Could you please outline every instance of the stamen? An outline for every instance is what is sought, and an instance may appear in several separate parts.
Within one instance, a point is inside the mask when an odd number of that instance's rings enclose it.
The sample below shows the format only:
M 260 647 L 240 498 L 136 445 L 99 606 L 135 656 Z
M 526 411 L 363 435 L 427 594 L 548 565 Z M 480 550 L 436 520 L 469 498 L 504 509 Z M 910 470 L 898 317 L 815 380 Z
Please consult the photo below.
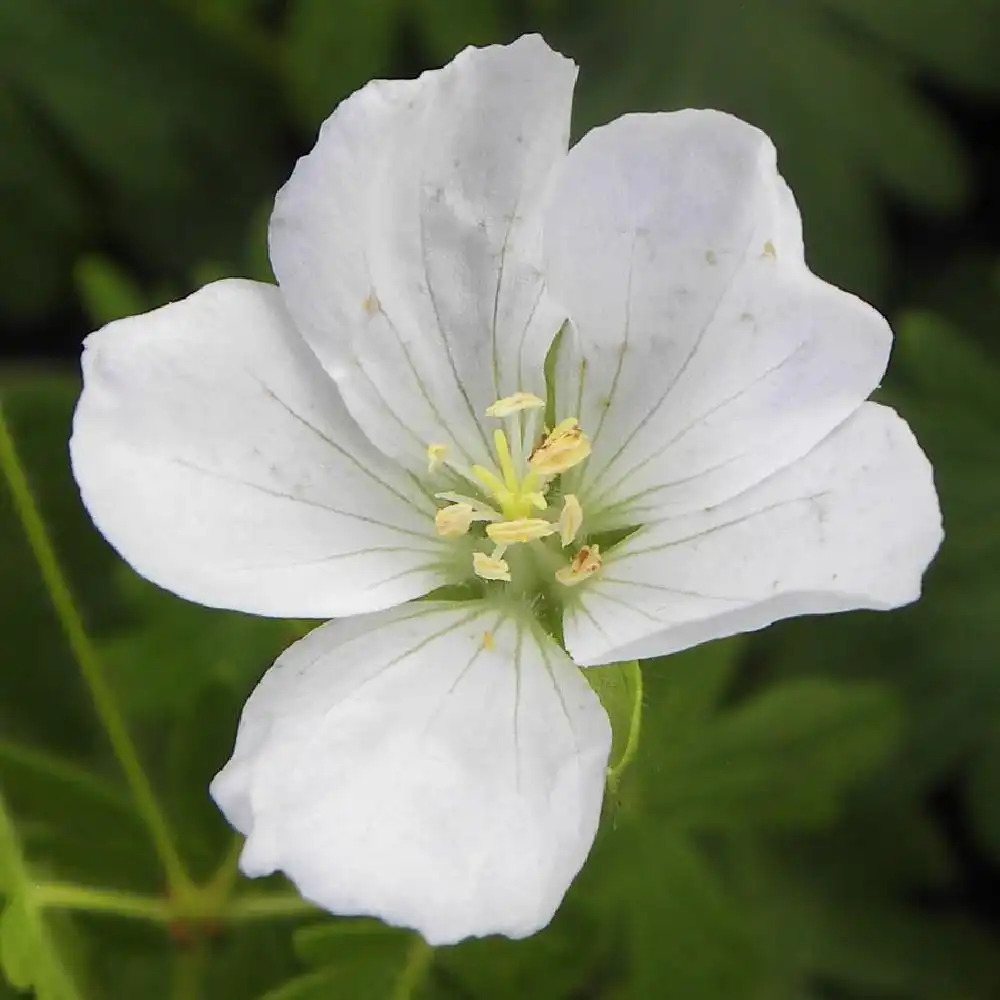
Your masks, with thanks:
M 428 473 L 434 473 L 442 464 L 450 451 L 450 447 L 446 444 L 432 444 L 427 447 L 428 467 Z
M 503 558 L 496 558 L 480 551 L 475 551 L 473 555 L 473 569 L 476 575 L 487 580 L 510 582 L 511 578 L 509 566 Z
M 487 416 L 502 418 L 527 409 L 545 408 L 545 402 L 533 394 L 519 391 L 510 396 L 498 400 L 485 411 Z
M 476 517 L 476 512 L 471 504 L 465 503 L 456 503 L 438 510 L 435 516 L 435 524 L 438 535 L 450 538 L 460 537 L 468 533 L 472 522 Z
M 564 505 L 559 518 L 559 530 L 562 546 L 565 547 L 575 540 L 582 525 L 583 519 L 583 513 L 582 508 L 576 496 L 572 494 L 565 494 L 564 499 Z
M 603 561 L 599 555 L 599 545 L 583 546 L 570 564 L 555 572 L 555 576 L 558 582 L 569 587 L 578 585 L 593 576 L 602 568 Z
M 488 524 L 486 530 L 488 536 L 495 542 L 501 545 L 509 545 L 519 543 L 525 543 L 543 538 L 555 533 L 557 529 L 552 522 L 538 518 L 521 518 Z
M 472 521 L 487 521 L 502 520 L 502 515 L 488 505 L 476 499 L 456 492 L 447 491 L 434 494 L 435 498 L 448 501 L 453 504 L 467 504 L 474 510 Z
M 566 471 L 586 459 L 590 453 L 591 447 L 589 439 L 579 427 L 576 418 L 568 418 L 557 425 L 547 436 L 530 457 L 529 463 L 533 471 L 544 476 L 554 476 Z

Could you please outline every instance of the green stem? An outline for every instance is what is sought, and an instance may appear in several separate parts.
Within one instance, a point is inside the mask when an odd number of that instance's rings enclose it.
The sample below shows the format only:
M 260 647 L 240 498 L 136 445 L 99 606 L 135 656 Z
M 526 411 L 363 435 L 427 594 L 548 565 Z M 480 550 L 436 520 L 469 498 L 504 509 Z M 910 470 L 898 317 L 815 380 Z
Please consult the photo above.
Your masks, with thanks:
M 99 889 L 67 883 L 44 882 L 36 883 L 33 895 L 38 904 L 47 909 L 78 911 L 111 915 L 169 925 L 176 917 L 167 899 L 140 895 L 112 890 Z
M 0 467 L 8 484 L 15 508 L 45 584 L 57 616 L 89 690 L 98 716 L 125 776 L 138 810 L 151 836 L 172 891 L 191 884 L 166 819 L 157 800 L 90 639 L 34 497 L 3 412 L 0 406 Z
M 241 835 L 235 834 L 231 842 L 230 847 L 206 886 L 206 890 L 221 899 L 226 901 L 231 896 L 239 877 L 239 861 L 245 839 Z
M 392 993 L 391 1000 L 409 1000 L 423 981 L 431 966 L 434 956 L 434 950 L 423 939 L 418 937 L 414 941 L 408 952 L 406 961 Z
M 186 899 L 174 901 L 170 899 L 59 882 L 35 882 L 32 888 L 32 899 L 41 908 L 111 915 L 166 925 L 194 917 L 205 921 L 250 922 L 261 920 L 300 917 L 319 913 L 316 908 L 295 893 L 251 893 L 228 900 L 220 900 L 217 905 L 209 905 L 216 897 L 205 892 L 205 900 L 197 889 Z

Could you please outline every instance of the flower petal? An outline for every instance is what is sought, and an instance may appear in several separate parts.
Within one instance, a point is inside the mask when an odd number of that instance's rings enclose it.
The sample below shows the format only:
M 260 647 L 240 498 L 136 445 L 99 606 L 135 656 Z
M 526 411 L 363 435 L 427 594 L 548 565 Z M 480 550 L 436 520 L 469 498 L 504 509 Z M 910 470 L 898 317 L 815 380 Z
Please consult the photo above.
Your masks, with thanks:
M 244 708 L 233 757 L 214 781 L 211 792 L 231 822 L 247 836 L 241 867 L 251 876 L 283 870 L 306 897 L 336 914 L 370 914 L 418 930 L 434 945 L 495 933 L 521 938 L 548 923 L 588 852 L 597 829 L 611 739 L 609 719 L 578 668 L 550 640 L 486 604 L 419 602 L 393 611 L 323 626 L 292 646 L 266 675 Z
M 107 539 L 140 573 L 167 589 L 200 603 L 274 616 L 328 617 L 384 608 L 422 594 L 446 581 L 436 566 L 443 551 L 432 526 L 435 506 L 415 481 L 387 461 L 362 435 L 346 412 L 335 387 L 295 331 L 275 286 L 228 279 L 145 315 L 114 322 L 88 338 L 83 361 L 84 389 L 75 416 L 70 455 L 85 505 Z
M 546 280 L 552 293 L 568 309 L 583 358 L 563 359 L 562 372 L 584 386 L 579 399 L 571 384 L 562 386 L 559 415 L 576 415 L 592 439 L 593 451 L 577 491 L 592 523 L 601 508 L 620 506 L 611 521 L 638 524 L 656 514 L 686 512 L 728 499 L 804 454 L 852 412 L 878 384 L 887 360 L 892 335 L 882 317 L 864 303 L 814 277 L 804 265 L 799 215 L 787 186 L 777 173 L 774 147 L 762 132 L 728 115 L 710 111 L 684 111 L 668 114 L 630 115 L 589 133 L 570 153 L 555 181 L 544 226 Z
M 716 638 L 762 628 L 780 618 L 862 608 L 884 610 L 908 603 L 919 597 L 921 576 L 937 549 L 943 534 L 930 466 L 904 421 L 889 408 L 868 403 L 803 459 L 735 499 L 705 511 L 668 520 L 641 530 L 608 554 L 602 574 L 579 589 L 580 603 L 568 614 L 565 624 L 567 647 L 578 662 L 588 665 L 668 654 Z
M 293 316 L 325 367 L 337 380 L 349 409 L 374 443 L 415 471 L 425 463 L 428 444 L 449 444 L 466 463 L 480 462 L 490 439 L 483 432 L 485 408 L 496 400 L 521 389 L 545 396 L 542 368 L 546 351 L 565 316 L 545 297 L 537 264 L 540 253 L 539 208 L 551 170 L 564 157 L 568 141 L 570 105 L 576 70 L 573 63 L 551 51 L 538 36 L 527 36 L 510 45 L 466 50 L 442 70 L 424 73 L 417 81 L 374 81 L 345 101 L 324 125 L 314 150 L 301 159 L 277 199 L 269 233 L 273 266 Z

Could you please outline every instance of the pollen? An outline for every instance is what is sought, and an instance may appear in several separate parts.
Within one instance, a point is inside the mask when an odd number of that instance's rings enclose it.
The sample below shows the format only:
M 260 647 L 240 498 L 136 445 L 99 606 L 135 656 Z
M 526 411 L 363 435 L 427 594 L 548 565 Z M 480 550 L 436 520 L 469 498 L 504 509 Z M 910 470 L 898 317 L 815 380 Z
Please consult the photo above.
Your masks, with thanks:
M 578 534 L 583 522 L 583 511 L 578 499 L 574 494 L 567 494 L 564 498 L 564 504 L 559 519 L 558 526 L 561 541 L 563 548 L 574 541 Z
M 473 569 L 476 575 L 485 580 L 511 582 L 510 570 L 506 561 L 498 557 L 490 556 L 483 552 L 478 551 L 473 553 Z
M 428 473 L 434 473 L 443 463 L 450 451 L 448 444 L 430 444 L 427 449 L 428 467 Z
M 576 418 L 568 418 L 558 424 L 545 438 L 532 454 L 528 462 L 533 472 L 543 476 L 552 476 L 560 474 L 579 464 L 589 456 L 591 449 L 589 438 L 579 427 Z
M 595 575 L 601 568 L 603 564 L 599 551 L 599 545 L 583 546 L 570 564 L 556 571 L 555 575 L 558 582 L 569 587 L 576 586 Z
M 460 537 L 468 533 L 472 522 L 476 517 L 476 512 L 472 505 L 468 503 L 458 502 L 438 510 L 435 516 L 435 526 L 439 536 L 450 538 Z
M 539 518 L 520 518 L 518 519 L 491 523 L 487 525 L 486 531 L 489 538 L 499 545 L 505 546 L 518 543 L 523 543 L 539 540 L 555 533 L 557 529 L 553 523 L 547 520 Z
M 545 402 L 534 394 L 525 392 L 517 392 L 512 395 L 498 400 L 485 411 L 487 416 L 501 418 L 509 416 L 524 410 L 544 408 Z

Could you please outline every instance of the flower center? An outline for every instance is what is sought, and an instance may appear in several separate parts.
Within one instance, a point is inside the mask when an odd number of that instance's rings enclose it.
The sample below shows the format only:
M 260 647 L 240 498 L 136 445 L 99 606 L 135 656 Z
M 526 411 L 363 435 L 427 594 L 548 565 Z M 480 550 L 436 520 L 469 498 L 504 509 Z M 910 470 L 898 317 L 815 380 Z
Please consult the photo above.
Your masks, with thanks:
M 563 555 L 548 539 L 557 535 L 563 550 L 579 538 L 585 517 L 577 496 L 561 491 L 561 476 L 590 456 L 591 444 L 575 418 L 565 419 L 550 430 L 538 427 L 545 402 L 531 393 L 519 392 L 494 402 L 485 415 L 504 421 L 506 427 L 493 432 L 494 453 L 489 462 L 466 467 L 450 460 L 447 445 L 431 444 L 427 450 L 429 473 L 448 469 L 473 487 L 474 492 L 446 491 L 435 495 L 448 504 L 437 511 L 434 525 L 439 536 L 456 539 L 472 532 L 484 547 L 473 552 L 471 571 L 483 580 L 511 582 L 511 569 L 504 556 L 509 546 L 536 543 L 548 546 L 548 551 L 558 553 L 553 577 L 563 586 L 575 586 L 599 571 L 601 560 L 597 545 L 581 546 L 576 553 Z M 562 501 L 558 514 L 554 514 L 550 499 L 558 494 Z

